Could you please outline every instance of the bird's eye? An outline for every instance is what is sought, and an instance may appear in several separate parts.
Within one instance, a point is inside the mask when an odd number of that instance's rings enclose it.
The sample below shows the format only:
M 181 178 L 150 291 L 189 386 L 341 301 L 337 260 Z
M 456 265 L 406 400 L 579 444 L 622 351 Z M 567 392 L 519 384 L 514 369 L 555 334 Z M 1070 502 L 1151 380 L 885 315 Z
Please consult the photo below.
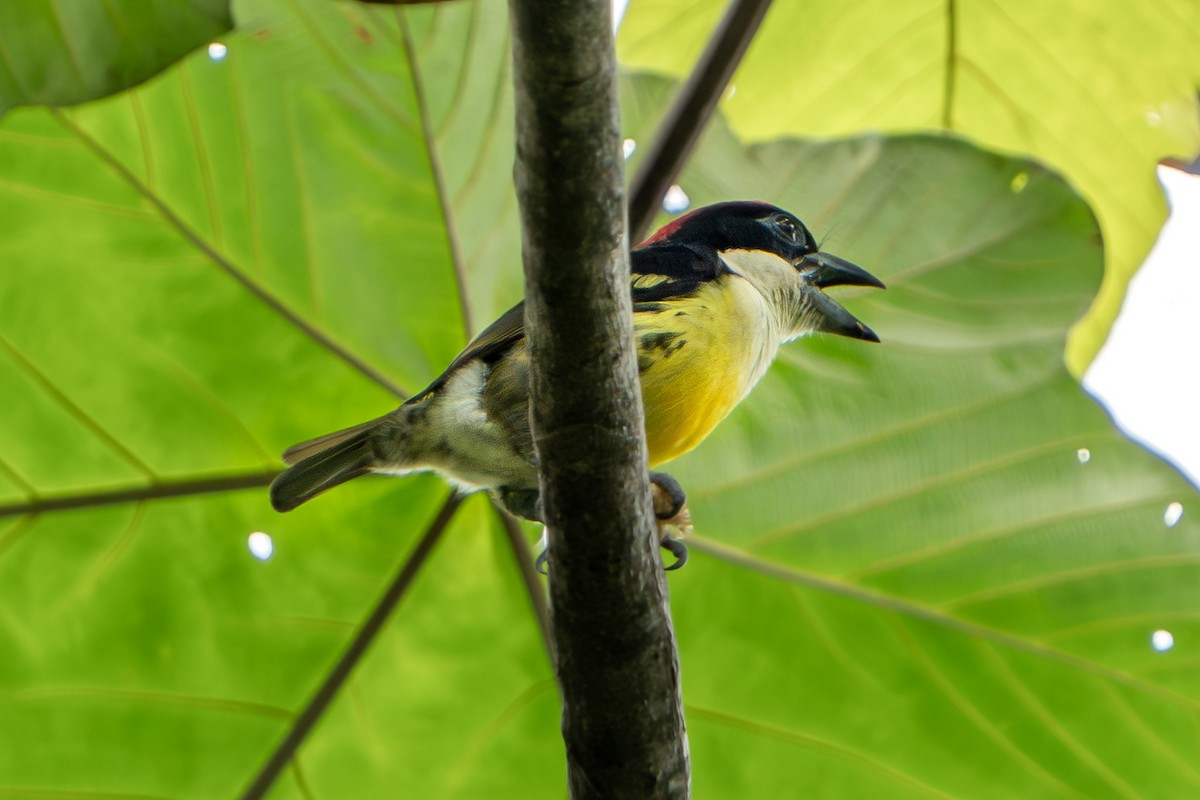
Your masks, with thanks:
M 775 225 L 785 238 L 792 242 L 797 242 L 798 230 L 796 224 L 790 219 L 786 217 L 778 217 L 775 221 Z

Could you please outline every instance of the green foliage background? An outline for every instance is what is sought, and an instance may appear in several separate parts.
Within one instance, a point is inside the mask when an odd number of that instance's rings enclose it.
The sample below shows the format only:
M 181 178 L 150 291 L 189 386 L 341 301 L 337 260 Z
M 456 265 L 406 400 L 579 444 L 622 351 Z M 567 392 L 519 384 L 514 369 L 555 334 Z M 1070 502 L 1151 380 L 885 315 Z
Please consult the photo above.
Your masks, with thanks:
M 869 0 L 848 5 L 834 0 L 774 4 L 735 79 L 736 92 L 723 103 L 735 132 L 751 142 L 784 136 L 850 136 L 864 129 L 904 132 L 937 129 L 961 132 L 986 147 L 1017 154 L 1032 154 L 1064 174 L 1096 211 L 1105 237 L 1107 272 L 1094 306 L 1072 333 L 1067 353 L 1070 370 L 1079 377 L 1098 351 L 1117 312 L 1127 282 L 1158 234 L 1164 212 L 1163 197 L 1151 166 L 1166 155 L 1193 158 L 1200 136 L 1195 97 L 1200 81 L 1200 9 L 1191 0 L 1162 0 L 1134 5 L 1086 0 L 996 2 L 992 0 Z M 626 64 L 678 76 L 686 70 L 726 4 L 718 0 L 682 4 L 672 0 L 632 2 L 618 52 Z
M 478 2 L 394 10 L 303 0 L 237 2 L 225 61 L 197 53 L 132 90 L 73 109 L 14 109 L 0 123 L 0 471 L 0 797 L 236 797 L 265 765 L 449 494 L 435 477 L 357 481 L 286 517 L 270 512 L 263 488 L 287 444 L 382 412 L 436 375 L 470 335 L 520 296 L 519 233 L 511 180 L 511 85 L 502 5 Z M 820 339 L 791 344 L 759 388 L 701 448 L 671 468 L 689 492 L 697 527 L 692 564 L 671 578 L 697 797 L 1188 798 L 1200 791 L 1200 699 L 1194 644 L 1200 639 L 1200 536 L 1194 487 L 1121 436 L 1062 366 L 1068 331 L 1093 299 L 1105 270 L 1096 218 L 1067 182 L 1037 163 L 940 136 L 871 134 L 821 142 L 779 138 L 800 131 L 828 135 L 813 111 L 769 131 L 760 84 L 787 98 L 806 92 L 800 64 L 757 61 L 793 8 L 780 4 L 737 81 L 739 88 L 680 181 L 695 203 L 754 196 L 795 210 L 834 251 L 882 276 L 890 290 L 838 295 L 883 337 L 884 346 Z M 558 698 L 526 581 L 527 549 L 513 546 L 485 497 L 465 502 L 374 645 L 272 790 L 271 797 L 563 797 Z M 623 83 L 627 135 L 649 138 L 672 90 L 665 79 L 630 75 Z M 652 40 L 678 60 L 691 52 L 635 5 L 623 37 L 633 62 Z M 1174 109 L 1179 92 L 1154 69 L 1113 89 Z M 18 77 L 3 103 L 76 101 L 78 94 L 36 95 Z M 65 69 L 57 52 L 29 46 L 17 55 L 49 72 Z M 258 563 L 245 545 L 256 529 L 273 535 L 276 555 Z M 1147 644 L 1154 628 L 1173 630 L 1176 649 L 1158 655 Z M 1173 529 L 1162 524 L 1168 502 L 1188 509 Z M 1138 150 L 1147 183 L 1153 161 Z

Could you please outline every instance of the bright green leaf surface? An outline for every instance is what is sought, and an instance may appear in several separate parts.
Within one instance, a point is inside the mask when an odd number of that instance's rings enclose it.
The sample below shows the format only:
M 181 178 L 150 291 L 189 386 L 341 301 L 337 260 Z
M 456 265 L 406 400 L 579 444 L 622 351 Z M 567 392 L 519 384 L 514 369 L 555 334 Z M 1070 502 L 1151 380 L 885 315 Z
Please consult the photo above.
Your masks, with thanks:
M 1123 439 L 1062 367 L 1061 350 L 1070 323 L 1085 308 L 1102 269 L 1094 222 L 1085 206 L 1060 181 L 1035 164 L 979 153 L 964 144 L 931 138 L 865 139 L 825 144 L 782 142 L 742 151 L 723 126 L 712 130 L 680 184 L 697 204 L 722 198 L 766 196 L 797 212 L 831 251 L 865 266 L 888 283 L 887 292 L 842 291 L 848 306 L 882 336 L 882 347 L 828 338 L 791 345 L 755 393 L 702 447 L 671 470 L 688 489 L 704 556 L 673 581 L 673 610 L 682 648 L 698 786 L 711 781 L 721 797 L 786 795 L 796 781 L 828 797 L 1186 797 L 1200 789 L 1200 775 L 1187 756 L 1199 747 L 1200 685 L 1188 655 L 1152 651 L 1148 636 L 1158 627 L 1194 638 L 1199 632 L 1200 526 L 1193 519 L 1167 529 L 1162 516 L 1169 502 L 1195 503 L 1195 491 L 1183 479 Z M 630 86 L 631 121 L 661 112 L 666 91 L 645 80 Z
M 0 115 L 15 105 L 70 105 L 105 96 L 138 84 L 155 75 L 191 51 L 229 30 L 232 24 L 228 0 L 15 0 L 0 4 Z
M 1073 334 L 1067 360 L 1074 374 L 1081 374 L 1104 341 L 1129 280 L 1154 241 L 1166 216 L 1154 166 L 1166 156 L 1193 157 L 1200 148 L 1200 117 L 1195 99 L 1200 77 L 1200 4 L 1178 0 L 1138 3 L 1086 0 L 997 0 L 844 3 L 831 1 L 775 3 L 734 79 L 735 90 L 722 104 L 736 132 L 752 142 L 786 135 L 829 137 L 878 130 L 898 132 L 943 129 L 964 133 L 984 146 L 1034 156 L 1065 174 L 1097 211 L 1107 244 L 1108 273 L 1094 308 Z M 727 4 L 724 0 L 684 3 L 678 0 L 636 0 L 622 25 L 620 55 L 627 65 L 675 75 L 686 74 Z
M 0 438 L 0 796 L 236 798 L 268 760 L 436 514 L 447 492 L 436 478 L 356 481 L 287 516 L 271 512 L 263 490 L 195 494 L 206 480 L 265 481 L 280 449 L 299 439 L 377 414 L 434 376 L 466 338 L 519 295 L 520 273 L 511 182 L 511 110 L 503 6 L 452 4 L 400 11 L 286 0 L 244 3 L 224 63 L 197 56 L 136 91 L 65 114 L 17 110 L 0 127 L 0 388 L 8 398 Z M 868 138 L 824 144 L 781 142 L 746 150 L 718 125 L 681 183 L 696 202 L 758 196 L 799 212 L 831 251 L 859 262 L 888 282 L 888 292 L 843 291 L 838 296 L 884 337 L 883 346 L 824 339 L 793 343 L 762 384 L 704 446 L 671 468 L 689 491 L 698 532 L 691 565 L 671 577 L 697 797 L 1190 798 L 1200 791 L 1200 697 L 1194 649 L 1200 634 L 1200 537 L 1195 492 L 1171 470 L 1122 438 L 1061 366 L 1063 340 L 1099 285 L 1101 255 L 1088 207 L 1044 169 L 947 140 Z M 498 517 L 479 497 L 463 505 L 381 635 L 274 786 L 271 797 L 561 798 L 565 791 L 556 691 L 530 599 Z M 666 103 L 663 83 L 639 78 L 625 82 L 628 134 L 643 141 Z M 246 549 L 250 531 L 271 533 L 276 554 L 260 563 Z M 1148 644 L 1153 629 L 1173 630 L 1177 647 L 1159 655 Z M 96 492 L 139 491 L 142 499 L 98 506 Z M 1174 529 L 1161 516 L 1172 500 L 1188 509 Z

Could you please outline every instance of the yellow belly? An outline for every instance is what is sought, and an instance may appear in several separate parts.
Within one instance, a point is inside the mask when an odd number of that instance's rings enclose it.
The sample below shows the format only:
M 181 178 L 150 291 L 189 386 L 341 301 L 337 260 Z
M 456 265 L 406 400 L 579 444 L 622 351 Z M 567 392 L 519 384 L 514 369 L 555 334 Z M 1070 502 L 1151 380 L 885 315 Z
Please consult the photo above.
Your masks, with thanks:
M 656 369 L 643 375 L 643 399 L 645 407 L 647 444 L 649 453 L 649 464 L 653 467 L 676 458 L 697 446 L 734 407 L 740 399 L 741 393 L 729 376 L 711 372 L 701 377 L 699 370 L 693 371 L 687 378 L 661 369 Z
M 661 312 L 635 315 L 635 336 L 638 343 L 649 461 L 652 467 L 676 458 L 697 446 L 750 390 L 768 366 L 779 343 L 759 316 L 761 300 L 742 280 L 736 289 L 714 287 L 689 301 L 669 301 Z

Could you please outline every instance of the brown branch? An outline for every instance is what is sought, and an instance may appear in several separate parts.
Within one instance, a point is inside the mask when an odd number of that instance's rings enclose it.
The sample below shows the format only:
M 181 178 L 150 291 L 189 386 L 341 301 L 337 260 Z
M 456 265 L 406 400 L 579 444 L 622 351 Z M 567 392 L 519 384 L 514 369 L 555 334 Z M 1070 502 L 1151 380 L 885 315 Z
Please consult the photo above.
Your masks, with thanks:
M 531 351 L 531 419 L 539 462 L 543 511 L 550 535 L 551 623 L 564 708 L 562 728 L 566 746 L 570 795 L 575 800 L 595 799 L 688 797 L 688 764 L 678 665 L 649 494 L 640 392 L 633 341 L 621 150 L 609 0 L 510 0 L 513 34 L 517 140 L 516 183 L 522 211 L 528 341 Z
M 549 609 L 540 578 L 536 570 L 535 563 L 528 544 L 516 518 L 496 504 L 495 510 L 504 528 L 506 538 L 512 551 L 533 610 L 550 660 L 554 661 L 554 644 L 550 627 Z
M 453 493 L 446 501 L 344 652 L 257 774 L 242 796 L 242 800 L 257 800 L 265 796 L 319 720 L 382 629 L 417 574 L 426 561 L 462 502 L 461 495 Z
M 629 209 L 629 227 L 632 242 L 640 242 L 648 231 L 666 192 L 686 162 L 769 8 L 771 0 L 733 0 L 660 125 L 659 131 L 646 150 L 631 186 Z
M 279 473 L 278 469 L 262 472 L 209 477 L 189 480 L 164 481 L 137 487 L 89 492 L 53 497 L 41 497 L 0 506 L 0 518 L 30 514 L 36 514 L 116 504 L 241 490 L 266 487 Z

